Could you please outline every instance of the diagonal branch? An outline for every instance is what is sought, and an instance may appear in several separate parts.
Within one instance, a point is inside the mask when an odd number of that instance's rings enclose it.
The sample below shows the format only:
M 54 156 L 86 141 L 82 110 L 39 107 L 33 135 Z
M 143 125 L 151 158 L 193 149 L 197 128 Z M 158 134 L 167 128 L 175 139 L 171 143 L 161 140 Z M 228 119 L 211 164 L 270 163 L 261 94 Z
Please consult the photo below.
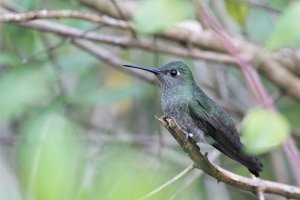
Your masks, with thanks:
M 180 145 L 182 148 L 194 162 L 196 167 L 202 170 L 206 173 L 220 181 L 238 188 L 255 193 L 255 195 L 258 191 L 262 191 L 266 193 L 278 194 L 287 198 L 291 198 L 300 199 L 300 188 L 284 184 L 258 179 L 253 179 L 240 176 L 232 173 L 214 164 L 210 163 L 206 156 L 202 155 L 198 146 L 194 143 L 190 141 L 186 141 L 185 136 L 182 130 L 172 118 L 163 116 L 160 119 L 161 122 L 168 130 Z

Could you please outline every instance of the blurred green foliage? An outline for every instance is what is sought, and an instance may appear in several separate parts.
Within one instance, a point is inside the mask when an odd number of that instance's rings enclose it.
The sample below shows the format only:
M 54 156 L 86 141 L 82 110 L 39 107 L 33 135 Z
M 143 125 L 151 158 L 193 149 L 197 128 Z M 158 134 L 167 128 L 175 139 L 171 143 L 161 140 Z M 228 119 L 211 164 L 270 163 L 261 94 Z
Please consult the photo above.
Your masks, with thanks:
M 278 101 L 278 107 L 280 111 L 288 120 L 293 127 L 295 127 L 300 128 L 299 118 L 300 112 L 300 103 L 293 99 L 289 97 L 284 97 Z
M 299 47 L 300 43 L 300 26 L 298 25 L 298 21 L 300 17 L 300 2 L 298 1 L 290 5 L 289 6 L 280 17 L 277 22 L 274 30 L 267 42 L 266 47 L 271 50 L 277 49 L 283 47 L 289 46 L 294 47 Z
M 244 25 L 248 16 L 249 10 L 249 1 L 247 0 L 243 1 L 235 0 L 226 0 L 225 3 L 228 14 L 238 23 L 241 25 Z
M 251 9 L 248 16 L 247 23 L 245 24 L 248 35 L 249 33 L 250 38 L 260 43 L 265 43 L 271 33 L 272 33 L 273 29 L 274 23 L 272 20 L 273 17 L 272 14 L 267 13 L 263 10 L 255 9 Z
M 26 68 L 22 69 L 15 69 L 8 73 L 0 81 L 0 104 L 2 108 L 1 111 L 0 123 L 14 119 L 23 115 L 25 111 L 29 111 L 33 108 L 38 104 L 42 104 L 43 100 L 48 99 L 50 91 L 49 84 L 45 75 L 41 69 L 35 69 Z
M 80 165 L 81 160 L 80 156 L 83 152 L 82 144 L 78 142 L 78 129 L 73 122 L 72 122 L 59 112 L 52 111 L 48 111 L 44 113 L 38 114 L 30 119 L 24 126 L 22 132 L 23 139 L 18 149 L 18 158 L 19 156 L 18 168 L 23 188 L 25 192 L 25 196 L 34 196 L 36 200 L 69 199 L 73 199 L 80 184 L 78 181 L 79 176 L 81 173 L 83 165 Z
M 93 194 L 95 199 L 100 194 L 102 200 L 119 199 L 127 200 L 136 199 L 143 196 L 162 184 L 167 181 L 167 177 L 171 177 L 175 173 L 174 168 L 167 164 L 162 166 L 158 164 L 156 159 L 151 157 L 128 146 L 121 143 L 107 144 L 101 153 L 102 156 L 100 161 L 100 165 L 97 174 Z M 153 198 L 149 199 L 168 199 L 171 191 L 170 188 L 159 193 Z
M 154 116 L 160 114 L 159 99 L 155 88 L 112 69 L 104 63 L 87 53 L 72 46 L 69 41 L 59 36 L 40 32 L 13 24 L 1 24 L 0 87 L 0 125 L 9 130 L 11 135 L 20 137 L 15 145 L 18 152 L 7 155 L 13 160 L 17 157 L 16 169 L 24 197 L 38 200 L 57 199 L 91 200 L 98 199 L 135 199 L 146 194 L 162 184 L 175 175 L 184 167 L 182 160 L 174 162 L 172 156 L 160 158 L 157 154 L 147 152 L 141 144 L 136 144 L 136 140 L 123 142 L 117 141 L 118 133 L 127 137 L 128 132 L 135 140 L 145 133 L 153 136 L 152 140 L 142 142 L 151 144 L 157 136 L 152 133 L 158 132 L 159 123 Z M 258 6 L 254 7 L 245 1 L 239 3 L 229 0 L 225 2 L 225 10 L 241 27 L 245 27 L 247 39 L 276 48 L 298 42 L 299 26 L 295 26 L 299 15 L 299 2 L 284 10 L 288 5 L 286 0 L 271 0 L 265 2 L 279 12 L 270 12 Z M 286 96 L 278 101 L 279 113 L 262 110 L 252 112 L 247 115 L 244 128 L 244 138 L 250 153 L 263 153 L 280 144 L 286 136 L 290 125 L 300 127 L 299 120 L 300 107 L 298 102 Z M 195 13 L 191 2 L 182 0 L 144 0 L 134 14 L 134 20 L 140 33 L 154 33 L 162 31 L 187 19 L 194 19 Z M 172 60 L 184 59 L 162 54 L 156 54 L 129 48 L 119 54 L 123 59 L 145 65 L 160 65 Z M 63 9 L 86 10 L 78 1 L 68 0 L 61 1 L 13 0 L 17 5 L 27 10 L 52 9 Z M 216 193 L 217 182 L 211 187 L 207 186 L 208 178 L 204 176 L 179 194 L 176 199 L 210 199 L 211 192 Z M 84 31 L 92 29 L 97 24 L 71 19 L 62 19 L 55 22 L 78 28 Z M 182 187 L 181 181 L 156 195 L 153 199 L 168 199 Z M 221 159 L 221 164 L 235 172 L 247 175 L 247 169 L 227 159 L 228 164 Z M 252 199 L 252 196 L 230 189 L 227 195 L 233 198 Z M 236 73 L 229 67 L 225 67 L 225 72 L 235 77 L 243 85 L 244 79 L 240 72 Z M 96 30 L 104 34 L 118 34 L 121 32 L 104 27 Z M 266 165 L 263 175 L 270 180 L 274 177 L 270 166 Z M 177 155 L 182 155 L 186 162 L 191 162 L 180 149 L 167 146 L 163 148 L 171 148 Z M 240 107 L 247 104 L 237 98 L 229 97 Z M 113 54 L 117 48 L 99 43 L 99 47 L 110 49 Z M 195 72 L 200 80 L 206 78 L 198 68 Z M 195 60 L 185 60 L 192 66 Z M 209 80 L 214 86 L 219 80 Z M 5 196 L 1 194 L 6 191 L 1 189 L 0 198 Z M 211 70 L 209 63 L 205 63 L 206 67 Z M 1 155 L 5 153 L 0 145 Z M 111 138 L 106 141 L 100 137 Z M 106 124 L 113 124 L 107 129 Z M 224 192 L 219 193 L 225 198 Z M 85 124 L 86 120 L 92 126 Z M 273 91 L 274 87 L 268 90 Z M 217 90 L 213 90 L 217 94 Z
M 245 144 L 244 149 L 247 153 L 252 154 L 260 154 L 268 152 L 272 150 L 277 147 L 283 143 L 290 132 L 290 126 L 286 118 L 281 114 L 275 111 L 263 109 L 257 109 L 251 111 L 247 113 L 246 117 L 244 118 L 242 130 L 241 132 L 244 143 Z
M 165 1 L 157 0 L 144 0 L 134 14 L 133 18 L 137 27 L 137 30 L 143 33 L 153 33 L 165 30 L 178 23 L 182 21 L 192 17 L 194 14 L 193 8 L 189 2 L 182 0 L 163 0 Z

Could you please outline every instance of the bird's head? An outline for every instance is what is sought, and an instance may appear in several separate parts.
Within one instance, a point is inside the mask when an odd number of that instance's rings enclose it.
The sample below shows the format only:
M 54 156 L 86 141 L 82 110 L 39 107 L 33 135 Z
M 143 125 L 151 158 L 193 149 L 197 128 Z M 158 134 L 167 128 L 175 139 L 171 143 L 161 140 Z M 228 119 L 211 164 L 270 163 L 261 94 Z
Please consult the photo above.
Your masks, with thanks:
M 192 73 L 188 66 L 184 63 L 180 61 L 174 61 L 160 67 L 155 68 L 153 67 L 146 67 L 135 65 L 125 65 L 123 66 L 144 70 L 152 73 L 155 74 L 159 81 L 161 86 L 164 87 L 173 87 L 179 85 L 184 85 L 193 83 L 194 81 Z

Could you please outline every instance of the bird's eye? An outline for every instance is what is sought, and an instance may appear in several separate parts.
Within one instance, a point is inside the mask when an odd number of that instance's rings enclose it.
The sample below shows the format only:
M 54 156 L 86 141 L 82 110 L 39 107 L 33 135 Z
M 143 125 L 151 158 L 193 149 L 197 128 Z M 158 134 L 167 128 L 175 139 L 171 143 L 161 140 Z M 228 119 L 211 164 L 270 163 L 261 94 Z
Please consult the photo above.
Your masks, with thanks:
M 170 71 L 170 75 L 174 77 L 174 76 L 178 75 L 178 74 L 177 70 L 173 69 Z

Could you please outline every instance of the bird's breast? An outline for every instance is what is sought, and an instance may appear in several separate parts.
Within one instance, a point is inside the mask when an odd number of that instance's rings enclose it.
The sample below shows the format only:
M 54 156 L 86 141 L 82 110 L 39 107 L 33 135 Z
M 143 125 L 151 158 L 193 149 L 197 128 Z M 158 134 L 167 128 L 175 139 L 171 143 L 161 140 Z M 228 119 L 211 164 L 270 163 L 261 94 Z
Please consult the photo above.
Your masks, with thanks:
M 177 123 L 187 134 L 191 134 L 193 135 L 193 139 L 198 142 L 207 142 L 206 139 L 205 134 L 199 127 L 192 118 L 189 112 L 188 103 L 189 105 L 189 99 L 183 97 L 178 95 L 179 96 L 163 96 L 162 94 L 161 103 L 162 109 L 165 116 L 168 116 L 174 118 Z
M 161 104 L 164 115 L 168 115 L 174 117 L 180 113 L 187 112 L 188 110 L 188 103 L 185 99 L 178 97 L 174 96 L 172 97 L 162 97 L 161 102 Z

